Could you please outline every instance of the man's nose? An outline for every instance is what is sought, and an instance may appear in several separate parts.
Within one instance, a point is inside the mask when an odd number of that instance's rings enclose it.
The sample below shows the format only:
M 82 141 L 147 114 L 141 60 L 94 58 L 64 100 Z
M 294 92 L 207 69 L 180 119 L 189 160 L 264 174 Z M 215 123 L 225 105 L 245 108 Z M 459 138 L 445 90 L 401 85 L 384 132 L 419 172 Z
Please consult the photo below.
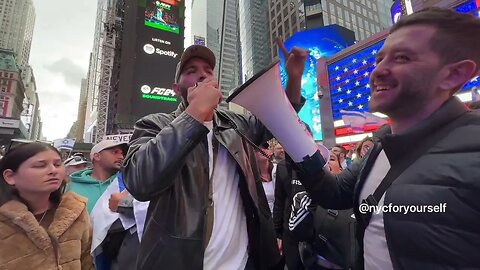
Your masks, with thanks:
M 377 76 L 381 76 L 388 75 L 388 74 L 390 71 L 390 67 L 387 61 L 382 61 L 378 63 L 374 69 L 371 74 L 371 77 Z
M 200 75 L 199 81 L 201 82 L 210 77 L 210 74 L 208 70 L 204 69 L 200 69 L 199 71 Z

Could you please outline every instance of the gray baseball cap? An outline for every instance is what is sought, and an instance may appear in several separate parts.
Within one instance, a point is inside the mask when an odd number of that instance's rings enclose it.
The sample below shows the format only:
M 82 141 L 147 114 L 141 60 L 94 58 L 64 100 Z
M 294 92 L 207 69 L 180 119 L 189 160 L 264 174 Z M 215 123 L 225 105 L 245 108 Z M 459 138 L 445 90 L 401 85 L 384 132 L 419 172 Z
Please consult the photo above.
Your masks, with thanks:
M 175 82 L 178 82 L 178 80 L 185 65 L 189 60 L 196 57 L 204 59 L 211 67 L 213 69 L 215 68 L 216 60 L 216 58 L 214 54 L 210 49 L 205 46 L 199 45 L 192 45 L 185 49 L 185 50 L 180 59 L 180 61 L 177 65 L 175 76 Z
M 94 155 L 97 153 L 101 153 L 100 152 L 106 149 L 109 149 L 118 146 L 122 146 L 126 152 L 127 148 L 128 150 L 128 144 L 124 142 L 122 142 L 111 140 L 103 140 L 92 147 L 90 154 L 90 158 L 93 162 Z

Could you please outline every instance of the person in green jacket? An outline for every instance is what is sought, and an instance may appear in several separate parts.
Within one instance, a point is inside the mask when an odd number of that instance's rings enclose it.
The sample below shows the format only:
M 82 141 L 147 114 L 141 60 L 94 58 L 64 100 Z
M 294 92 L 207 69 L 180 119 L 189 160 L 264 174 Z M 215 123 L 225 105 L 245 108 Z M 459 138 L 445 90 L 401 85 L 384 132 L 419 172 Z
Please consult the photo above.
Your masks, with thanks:
M 70 191 L 88 198 L 87 207 L 88 212 L 91 212 L 97 201 L 110 184 L 116 177 L 122 165 L 123 161 L 128 145 L 125 143 L 108 140 L 104 140 L 95 145 L 92 149 L 90 154 L 90 158 L 92 162 L 93 168 L 89 168 L 81 171 L 76 172 L 70 175 Z

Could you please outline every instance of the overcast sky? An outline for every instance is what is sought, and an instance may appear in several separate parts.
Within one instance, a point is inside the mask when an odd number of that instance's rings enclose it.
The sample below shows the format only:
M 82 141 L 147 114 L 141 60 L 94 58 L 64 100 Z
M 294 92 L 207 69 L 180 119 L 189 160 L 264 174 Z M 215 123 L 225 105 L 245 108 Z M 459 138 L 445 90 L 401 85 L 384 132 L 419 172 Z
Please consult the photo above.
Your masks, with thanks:
M 40 102 L 40 107 L 43 126 L 43 135 L 49 140 L 65 137 L 77 116 L 78 104 L 80 92 L 81 79 L 86 77 L 89 61 L 89 55 L 92 49 L 97 0 L 33 0 L 36 13 L 36 19 L 30 58 L 30 63 L 34 71 Z

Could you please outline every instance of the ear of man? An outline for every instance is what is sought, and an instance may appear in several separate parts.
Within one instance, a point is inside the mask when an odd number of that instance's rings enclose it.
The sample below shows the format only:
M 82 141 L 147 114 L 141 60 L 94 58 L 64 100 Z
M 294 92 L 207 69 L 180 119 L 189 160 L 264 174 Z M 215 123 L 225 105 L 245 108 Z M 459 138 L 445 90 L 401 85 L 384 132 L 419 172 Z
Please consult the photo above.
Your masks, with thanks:
M 453 63 L 446 66 L 443 73 L 444 74 L 441 82 L 440 87 L 445 91 L 449 91 L 453 95 L 457 91 L 467 82 L 477 74 L 479 68 L 474 61 L 470 60 L 464 60 L 457 62 Z

